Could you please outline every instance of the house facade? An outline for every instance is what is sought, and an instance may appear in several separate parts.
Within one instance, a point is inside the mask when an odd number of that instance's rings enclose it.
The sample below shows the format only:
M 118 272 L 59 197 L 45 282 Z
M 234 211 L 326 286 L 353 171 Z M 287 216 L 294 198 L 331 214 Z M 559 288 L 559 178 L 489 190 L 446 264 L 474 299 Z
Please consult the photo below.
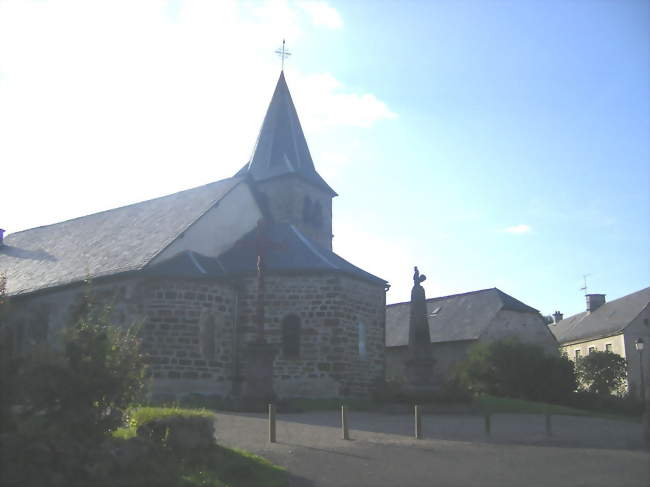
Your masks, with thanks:
M 538 311 L 496 288 L 492 288 L 460 294 L 427 299 L 427 312 L 431 341 L 431 355 L 435 362 L 433 369 L 433 382 L 440 385 L 453 375 L 455 367 L 459 362 L 465 359 L 471 346 L 479 342 L 489 342 L 510 337 L 516 338 L 525 343 L 534 343 L 542 346 L 550 353 L 557 352 L 557 342 L 546 326 L 544 319 Z M 408 357 L 408 344 L 409 302 L 388 305 L 386 313 L 386 380 L 401 382 L 405 381 L 405 364 Z
M 635 343 L 640 338 L 644 341 L 647 348 L 650 343 L 650 287 L 608 302 L 603 294 L 586 294 L 586 311 L 564 318 L 558 315 L 555 323 L 551 324 L 549 328 L 560 344 L 562 352 L 574 362 L 594 351 L 608 351 L 619 355 L 627 360 L 628 390 L 634 394 L 639 394 L 641 389 L 641 367 L 644 367 L 645 390 L 650 391 L 650 386 L 648 350 L 643 351 L 643 363 L 641 363 L 641 355 L 636 349 Z
M 143 345 L 148 356 L 151 394 L 179 397 L 191 393 L 225 396 L 236 395 L 246 386 L 244 374 L 249 344 L 256 340 L 256 323 L 258 256 L 265 253 L 264 329 L 266 341 L 275 347 L 273 382 L 277 397 L 325 397 L 366 396 L 373 385 L 384 378 L 385 281 L 362 270 L 332 252 L 332 199 L 336 194 L 315 169 L 286 81 L 281 72 L 250 161 L 233 177 L 170 195 L 54 224 L 10 234 L 0 243 L 0 273 L 6 277 L 12 312 L 0 325 L 0 337 L 12 353 L 26 352 L 34 343 L 60 341 L 61 331 L 73 321 L 90 283 L 92 295 L 112 306 L 112 317 L 116 325 L 142 324 Z

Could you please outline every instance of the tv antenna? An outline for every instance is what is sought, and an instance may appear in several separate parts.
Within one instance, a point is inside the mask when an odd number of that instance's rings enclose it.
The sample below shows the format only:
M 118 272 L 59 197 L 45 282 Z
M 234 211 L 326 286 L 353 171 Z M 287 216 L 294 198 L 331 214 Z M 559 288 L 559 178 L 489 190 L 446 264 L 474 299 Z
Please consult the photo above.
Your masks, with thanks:
M 274 51 L 277 55 L 281 57 L 282 67 L 282 72 L 284 68 L 284 62 L 285 58 L 291 56 L 291 52 L 286 49 L 285 46 L 285 39 L 283 39 L 282 43 L 282 47 L 281 49 L 279 48 Z
M 591 274 L 587 274 L 582 276 L 583 278 L 584 286 L 579 289 L 583 291 L 584 291 L 585 297 L 587 294 L 588 287 L 587 284 L 587 277 L 591 276 L 589 275 Z

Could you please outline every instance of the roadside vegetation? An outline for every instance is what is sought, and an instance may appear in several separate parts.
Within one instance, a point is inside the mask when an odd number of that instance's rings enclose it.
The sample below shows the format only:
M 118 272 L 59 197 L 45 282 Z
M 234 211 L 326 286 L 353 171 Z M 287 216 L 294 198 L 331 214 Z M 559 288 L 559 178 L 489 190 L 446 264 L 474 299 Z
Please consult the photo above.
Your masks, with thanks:
M 30 346 L 19 354 L 14 353 L 11 343 L 0 339 L 0 485 L 8 487 L 52 486 L 123 487 L 153 486 L 162 487 L 232 487 L 257 486 L 282 487 L 287 485 L 287 471 L 247 452 L 221 447 L 215 443 L 215 414 L 204 409 L 137 407 L 143 400 L 146 359 L 141 351 L 137 327 L 123 328 L 112 324 L 110 307 L 98 304 L 89 290 L 78 305 L 74 319 L 62 338 L 62 347 L 56 350 L 44 344 Z M 9 304 L 0 279 L 0 325 Z

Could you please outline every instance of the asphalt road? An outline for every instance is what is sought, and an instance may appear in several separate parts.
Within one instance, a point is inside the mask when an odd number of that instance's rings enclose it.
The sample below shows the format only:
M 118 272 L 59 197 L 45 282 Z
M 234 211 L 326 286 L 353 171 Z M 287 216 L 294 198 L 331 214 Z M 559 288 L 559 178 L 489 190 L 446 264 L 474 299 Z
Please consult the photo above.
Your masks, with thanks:
M 351 413 L 349 417 L 351 441 L 341 440 L 340 419 L 338 411 L 278 415 L 276 444 L 268 443 L 268 425 L 266 417 L 260 414 L 217 413 L 217 435 L 219 443 L 252 451 L 288 468 L 291 475 L 291 486 L 304 487 L 356 486 L 389 487 L 449 486 L 524 486 L 528 487 L 545 486 L 644 486 L 650 486 L 650 454 L 642 449 L 642 439 L 639 424 L 592 418 L 552 416 L 552 436 L 547 435 L 543 416 L 506 414 L 493 416 L 491 436 L 486 436 L 482 417 L 464 415 L 424 415 L 423 420 L 424 440 L 413 439 L 413 416 L 370 413 Z

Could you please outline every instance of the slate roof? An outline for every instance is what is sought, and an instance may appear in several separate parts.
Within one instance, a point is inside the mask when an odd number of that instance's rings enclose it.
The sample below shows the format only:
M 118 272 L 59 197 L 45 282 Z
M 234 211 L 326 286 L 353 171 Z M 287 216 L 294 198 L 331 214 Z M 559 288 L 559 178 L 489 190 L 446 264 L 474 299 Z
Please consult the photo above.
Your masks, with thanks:
M 268 273 L 279 272 L 285 273 L 312 272 L 332 272 L 341 273 L 384 286 L 387 282 L 353 265 L 330 250 L 320 246 L 300 232 L 295 226 L 284 223 L 273 223 L 267 225 L 264 238 L 271 241 L 265 260 Z M 145 273 L 162 276 L 213 277 L 228 277 L 238 275 L 248 275 L 257 273 L 256 229 L 247 234 L 218 258 L 207 257 L 193 252 L 185 252 L 147 269 Z
M 556 324 L 548 326 L 560 344 L 605 337 L 620 333 L 650 304 L 650 287 L 641 290 L 604 304 L 591 313 L 586 311 L 569 317 Z
M 241 182 L 242 178 L 230 178 L 192 189 L 150 200 L 8 235 L 0 249 L 0 272 L 7 274 L 8 294 L 23 294 L 46 288 L 73 283 L 88 278 L 93 278 L 141 269 L 145 266 L 204 213 Z
M 478 339 L 500 309 L 524 312 L 538 313 L 538 311 L 496 288 L 491 288 L 466 293 L 427 299 L 427 309 L 430 334 L 432 343 Z M 386 313 L 386 347 L 408 345 L 410 302 L 387 305 Z
M 249 175 L 255 182 L 293 174 L 323 189 L 335 197 L 336 193 L 316 171 L 304 134 L 283 73 L 281 72 L 272 98 L 267 111 L 250 161 L 238 172 L 237 176 Z

